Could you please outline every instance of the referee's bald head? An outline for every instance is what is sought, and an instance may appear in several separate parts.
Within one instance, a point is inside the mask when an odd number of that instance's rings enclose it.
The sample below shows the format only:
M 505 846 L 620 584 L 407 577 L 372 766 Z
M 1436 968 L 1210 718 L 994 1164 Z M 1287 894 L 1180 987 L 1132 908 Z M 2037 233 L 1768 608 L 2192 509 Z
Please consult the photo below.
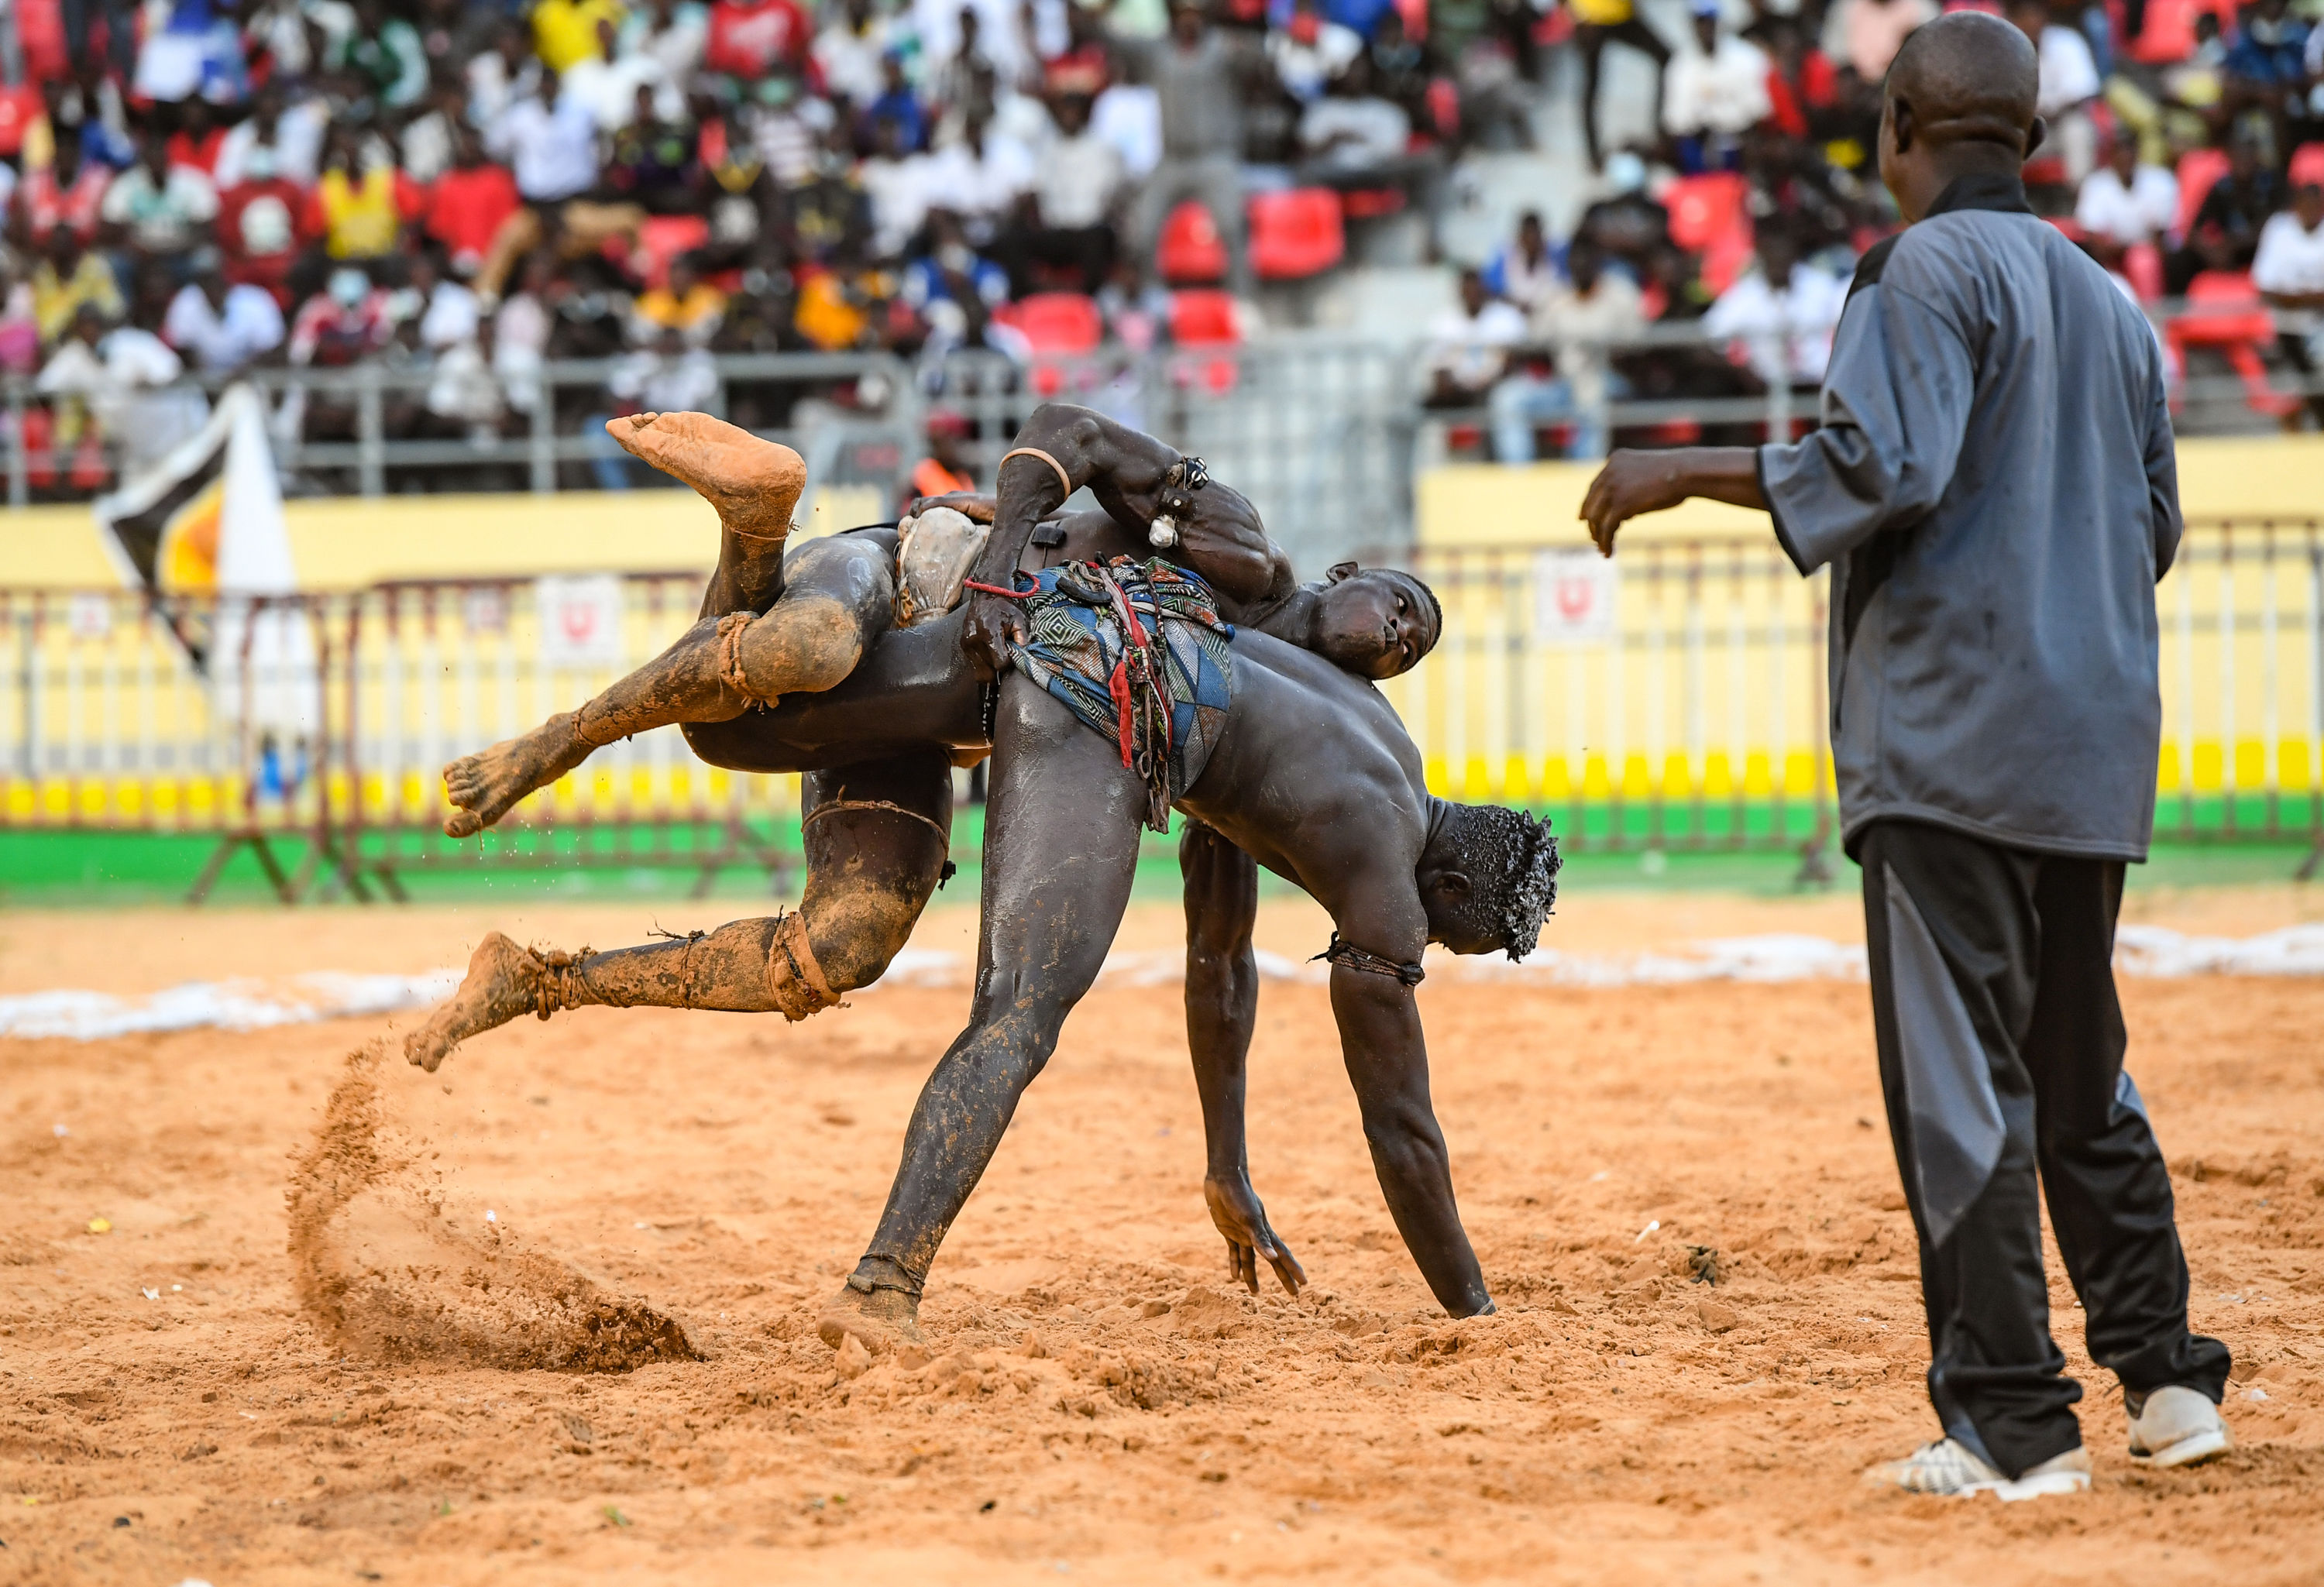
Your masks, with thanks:
M 1885 93 L 1891 111 L 1908 106 L 1912 135 L 1938 147 L 1980 143 L 1997 144 L 2022 157 L 2030 151 L 2036 115 L 2039 64 L 2034 46 L 2019 28 L 1991 14 L 1965 11 L 1946 14 L 1914 31 L 1896 54 L 1886 80 Z

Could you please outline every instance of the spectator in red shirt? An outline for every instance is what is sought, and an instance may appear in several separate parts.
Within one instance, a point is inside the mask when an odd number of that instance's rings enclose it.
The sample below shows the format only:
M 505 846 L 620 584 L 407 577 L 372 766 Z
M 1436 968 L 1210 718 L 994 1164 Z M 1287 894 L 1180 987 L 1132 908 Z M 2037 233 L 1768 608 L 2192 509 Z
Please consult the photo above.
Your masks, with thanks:
M 269 291 L 287 309 L 291 301 L 288 280 L 301 252 L 312 239 L 304 221 L 307 200 L 297 186 L 276 173 L 274 149 L 263 144 L 251 147 L 243 163 L 243 180 L 220 194 L 216 233 L 225 257 L 224 272 L 229 283 L 255 285 Z
M 1770 121 L 1787 137 L 1803 142 L 1825 135 L 1821 130 L 1839 104 L 1838 73 L 1828 57 L 1811 45 L 1800 25 L 1791 18 L 1771 17 L 1765 36 L 1770 59 L 1766 87 L 1771 106 Z
M 444 245 L 455 272 L 464 277 L 474 274 L 502 226 L 521 206 L 514 178 L 506 167 L 486 161 L 478 136 L 464 126 L 456 131 L 453 166 L 438 179 L 428 197 L 422 225 L 425 235 Z
M 214 178 L 219 154 L 226 138 L 226 129 L 217 125 L 213 108 L 207 99 L 197 97 L 185 101 L 183 125 L 166 141 L 166 158 L 171 166 L 189 166 Z
M 769 74 L 778 64 L 798 67 L 803 65 L 811 35 L 807 21 L 794 0 L 718 0 L 711 8 L 703 64 L 706 69 L 752 81 Z
M 99 209 L 112 173 L 101 161 L 85 159 L 78 137 L 58 137 L 51 164 L 27 170 L 15 197 L 20 238 L 42 239 L 60 226 L 72 230 L 85 245 L 94 241 L 100 219 Z

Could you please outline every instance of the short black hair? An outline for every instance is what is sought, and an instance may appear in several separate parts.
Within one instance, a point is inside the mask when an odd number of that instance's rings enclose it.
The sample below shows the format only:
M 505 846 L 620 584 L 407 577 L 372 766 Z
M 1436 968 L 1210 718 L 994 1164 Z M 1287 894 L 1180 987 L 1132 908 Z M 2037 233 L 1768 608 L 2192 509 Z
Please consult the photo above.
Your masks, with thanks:
M 1432 618 L 1434 635 L 1431 648 L 1443 641 L 1444 631 L 1444 617 L 1439 599 L 1431 586 L 1424 580 L 1406 569 L 1378 569 L 1407 582 L 1425 600 Z
M 1446 802 L 1443 833 L 1471 881 L 1470 896 L 1459 912 L 1462 924 L 1495 937 L 1513 962 L 1526 956 L 1536 947 L 1542 925 L 1554 908 L 1562 858 L 1549 822 L 1506 807 L 1458 804 Z

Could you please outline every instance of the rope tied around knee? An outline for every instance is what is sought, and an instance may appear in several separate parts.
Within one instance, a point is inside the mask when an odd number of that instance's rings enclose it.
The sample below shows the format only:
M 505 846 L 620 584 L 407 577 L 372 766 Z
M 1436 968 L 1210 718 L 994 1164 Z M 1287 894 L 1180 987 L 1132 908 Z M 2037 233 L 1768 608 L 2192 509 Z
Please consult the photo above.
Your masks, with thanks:
M 841 1001 L 824 974 L 809 943 L 807 919 L 803 912 L 779 913 L 771 940 L 770 960 L 770 981 L 776 1003 L 788 1022 L 797 1022 Z M 788 978 L 777 972 L 774 957 L 778 953 L 789 973 Z
M 827 815 L 848 810 L 877 809 L 905 817 L 927 826 L 949 849 L 949 833 L 944 826 L 925 814 L 887 800 L 848 800 L 843 785 L 836 798 L 820 804 L 805 817 L 801 825 L 802 833 L 816 821 Z
M 1328 947 L 1308 962 L 1322 960 L 1355 971 L 1394 978 L 1407 987 L 1417 986 L 1425 978 L 1425 970 L 1420 963 L 1401 963 L 1370 953 L 1341 939 L 1334 930 Z
M 765 711 L 779 702 L 779 695 L 761 695 L 750 685 L 741 659 L 740 649 L 742 634 L 761 614 L 745 610 L 727 614 L 719 619 L 716 632 L 716 665 L 721 682 L 745 698 L 754 709 Z

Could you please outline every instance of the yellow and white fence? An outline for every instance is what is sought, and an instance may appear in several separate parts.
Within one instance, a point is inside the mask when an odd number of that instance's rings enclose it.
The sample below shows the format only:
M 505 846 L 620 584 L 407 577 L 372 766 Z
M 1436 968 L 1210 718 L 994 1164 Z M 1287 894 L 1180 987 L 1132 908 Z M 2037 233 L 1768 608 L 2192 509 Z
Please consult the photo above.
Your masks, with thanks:
M 398 585 L 244 606 L 105 591 L 0 592 L 0 829 L 98 826 L 254 835 L 311 833 L 318 866 L 356 886 L 355 872 L 574 855 L 542 844 L 546 834 L 592 833 L 607 859 L 701 853 L 704 865 L 782 863 L 767 844 L 796 812 L 796 779 L 730 774 L 696 762 L 674 729 L 613 745 L 517 812 L 505 836 L 457 846 L 430 837 L 447 812 L 438 769 L 456 755 L 528 729 L 658 652 L 696 619 L 698 577 L 675 574 Z M 1628 543 L 1610 564 L 1582 549 L 1423 548 L 1412 558 L 1446 608 L 1443 642 L 1421 668 L 1388 686 L 1443 794 L 1550 806 L 1576 847 L 1794 845 L 1824 831 L 1831 791 L 1823 668 L 1823 580 L 1801 580 L 1769 540 Z M 2162 835 L 2209 838 L 2324 832 L 2323 525 L 2308 523 L 2198 525 L 2159 592 L 2164 737 L 2157 772 Z

